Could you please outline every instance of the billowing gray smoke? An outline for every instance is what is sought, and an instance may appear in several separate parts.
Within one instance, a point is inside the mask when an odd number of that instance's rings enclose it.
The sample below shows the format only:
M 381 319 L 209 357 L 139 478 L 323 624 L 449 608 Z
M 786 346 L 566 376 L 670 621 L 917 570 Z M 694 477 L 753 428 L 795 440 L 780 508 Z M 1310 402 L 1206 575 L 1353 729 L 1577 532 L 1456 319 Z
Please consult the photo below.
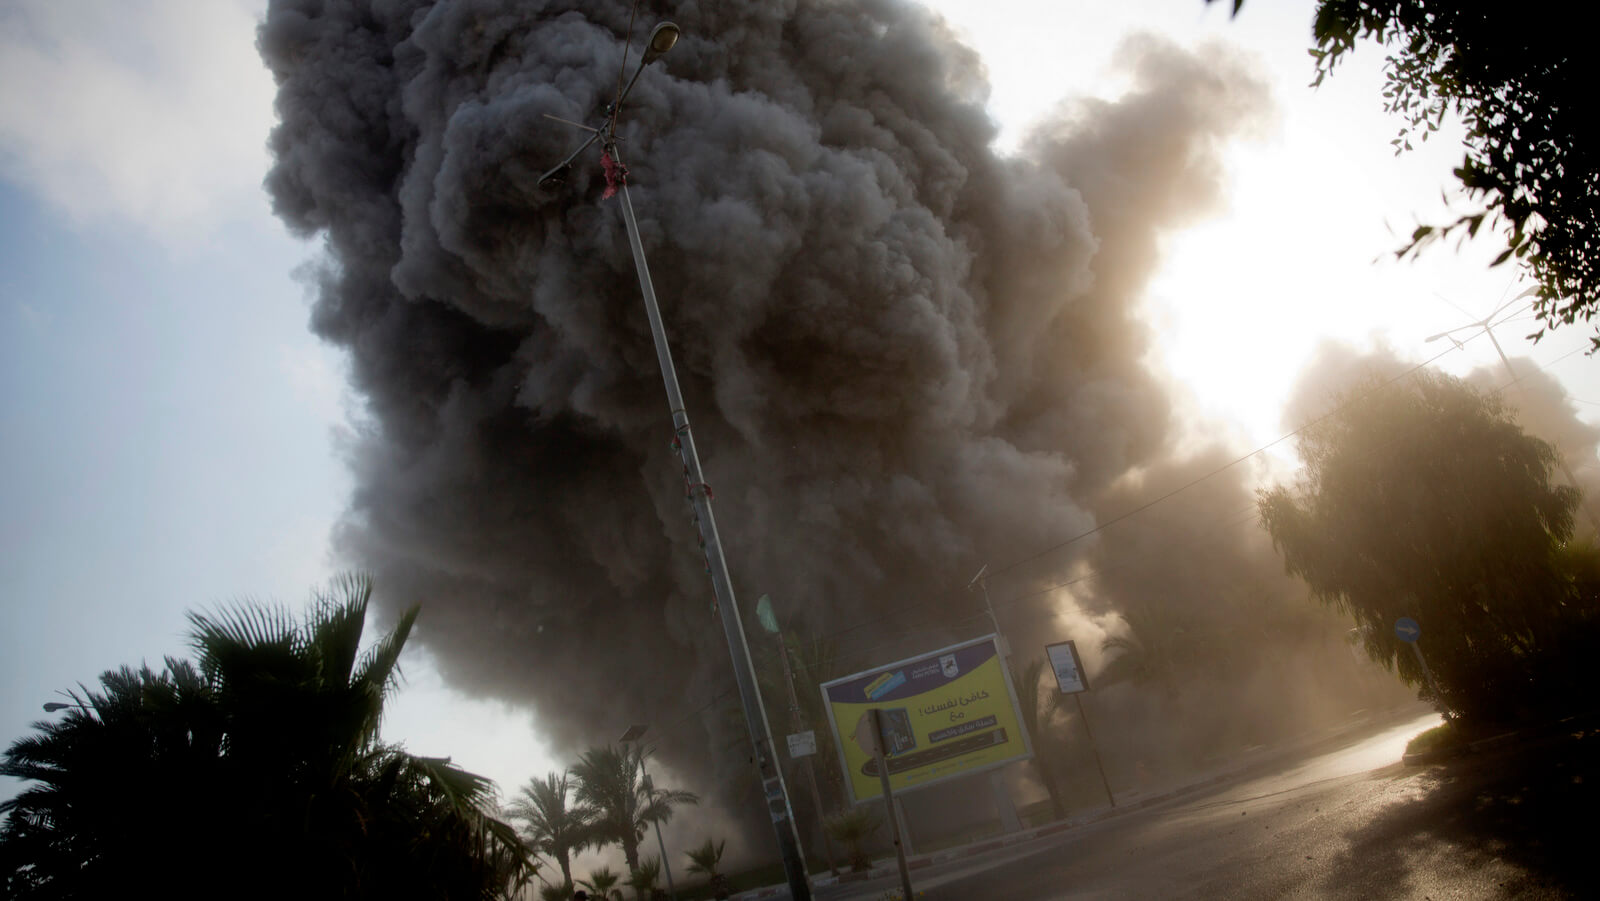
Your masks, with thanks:
M 1013 158 L 995 153 L 982 64 L 929 13 L 899 0 L 685 3 L 644 4 L 633 43 L 660 17 L 676 20 L 685 37 L 639 81 L 620 117 L 621 150 L 740 597 L 772 593 L 789 623 L 820 635 L 872 620 L 879 635 L 935 628 L 974 603 L 961 589 L 983 561 L 1007 560 L 1093 526 L 1090 504 L 1121 476 L 1170 452 L 1168 399 L 1141 362 L 1149 332 L 1135 310 L 1163 233 L 1219 203 L 1218 146 L 1266 105 L 1261 86 L 1218 54 L 1203 58 L 1146 39 L 1125 50 L 1133 88 L 1119 102 L 1067 105 Z M 616 201 L 605 201 L 598 153 L 583 159 L 565 187 L 543 191 L 536 182 L 581 136 L 544 114 L 592 123 L 615 91 L 631 9 L 623 0 L 273 0 L 259 45 L 280 86 L 269 188 L 278 213 L 296 232 L 327 236 L 313 320 L 316 332 L 345 349 L 368 414 L 351 456 L 358 487 L 339 539 L 352 563 L 375 570 L 386 605 L 424 604 L 419 635 L 459 686 L 533 703 L 558 748 L 605 740 L 631 720 L 676 720 L 725 691 L 727 657 L 681 482 L 660 380 Z M 693 769 L 707 747 L 727 746 L 726 723 L 706 716 L 676 764 Z

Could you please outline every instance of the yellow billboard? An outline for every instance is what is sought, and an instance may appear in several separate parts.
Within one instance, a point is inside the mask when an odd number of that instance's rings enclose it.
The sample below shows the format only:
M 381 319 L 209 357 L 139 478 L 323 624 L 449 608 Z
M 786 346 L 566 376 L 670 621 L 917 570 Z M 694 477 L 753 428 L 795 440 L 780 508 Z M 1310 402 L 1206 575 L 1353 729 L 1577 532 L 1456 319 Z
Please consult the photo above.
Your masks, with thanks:
M 891 791 L 899 792 L 990 769 L 1031 756 L 1031 745 L 1021 725 L 1009 672 L 991 635 L 825 683 L 821 688 L 851 798 L 857 803 L 882 796 L 880 780 L 872 742 L 869 709 L 881 710 Z

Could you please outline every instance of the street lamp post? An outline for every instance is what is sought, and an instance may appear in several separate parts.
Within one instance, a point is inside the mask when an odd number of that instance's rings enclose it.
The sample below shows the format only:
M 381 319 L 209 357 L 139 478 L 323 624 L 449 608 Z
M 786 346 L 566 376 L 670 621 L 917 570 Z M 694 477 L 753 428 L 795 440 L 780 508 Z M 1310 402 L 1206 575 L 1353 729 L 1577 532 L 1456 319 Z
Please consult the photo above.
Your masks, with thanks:
M 71 699 L 71 703 L 55 702 L 47 702 L 42 705 L 44 711 L 48 713 L 54 713 L 65 709 L 76 708 L 87 714 L 91 713 L 91 708 L 88 706 L 73 693 L 57 690 L 56 693 Z
M 676 448 L 681 454 L 688 497 L 693 505 L 713 589 L 749 731 L 757 766 L 793 901 L 810 901 L 811 892 L 788 795 L 774 749 L 769 724 L 754 676 L 754 669 L 744 634 L 733 587 L 711 507 L 712 494 L 703 473 L 653 287 L 614 136 L 615 114 L 646 65 L 672 48 L 679 36 L 678 26 L 663 21 L 652 32 L 639 68 L 607 110 L 608 124 L 599 130 L 581 126 L 593 133 L 583 145 L 539 179 L 542 187 L 562 182 L 579 154 L 600 140 L 617 173 L 614 178 L 673 421 Z

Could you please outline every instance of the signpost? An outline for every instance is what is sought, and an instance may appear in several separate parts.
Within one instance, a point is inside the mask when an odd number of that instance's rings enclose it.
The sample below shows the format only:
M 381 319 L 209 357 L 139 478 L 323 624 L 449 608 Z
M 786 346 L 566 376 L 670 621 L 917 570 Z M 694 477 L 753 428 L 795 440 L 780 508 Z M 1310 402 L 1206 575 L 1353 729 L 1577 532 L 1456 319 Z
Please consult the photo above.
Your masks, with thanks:
M 1064 694 L 1072 695 L 1089 741 L 1109 804 L 1115 808 L 1115 800 L 1103 768 L 1103 764 L 1080 696 L 1089 689 L 1086 671 L 1082 664 L 1073 640 L 1046 645 L 1046 654 L 1057 680 L 1059 690 Z
M 1048 645 L 1045 648 L 1048 660 L 1056 677 L 1059 689 L 1064 694 L 1077 694 L 1088 690 L 1087 678 L 1076 649 L 1075 642 L 1071 640 Z
M 1420 626 L 1415 620 L 1408 617 L 1402 617 L 1397 619 L 1394 626 L 1395 632 L 1398 638 L 1414 645 L 1420 637 Z
M 821 686 L 846 785 L 853 804 L 881 797 L 885 785 L 902 792 L 989 770 L 1033 755 L 1019 716 L 1015 692 L 997 646 L 994 634 L 828 682 Z M 883 756 L 881 764 L 875 752 L 874 733 L 882 736 Z M 881 729 L 873 729 L 874 709 L 881 711 Z
M 1437 684 L 1428 666 L 1418 643 L 1421 635 L 1421 629 L 1419 623 L 1410 617 L 1400 617 L 1394 624 L 1395 635 L 1410 646 L 1429 685 L 1439 703 L 1443 704 L 1444 700 Z

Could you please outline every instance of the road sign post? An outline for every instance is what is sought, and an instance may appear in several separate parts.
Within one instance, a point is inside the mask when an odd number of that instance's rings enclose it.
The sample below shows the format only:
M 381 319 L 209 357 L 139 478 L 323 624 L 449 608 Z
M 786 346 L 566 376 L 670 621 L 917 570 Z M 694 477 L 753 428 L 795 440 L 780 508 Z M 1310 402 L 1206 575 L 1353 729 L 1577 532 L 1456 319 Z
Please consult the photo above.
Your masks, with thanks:
M 1397 637 L 1408 644 L 1415 655 L 1422 671 L 1435 697 L 1441 705 L 1445 705 L 1444 699 L 1419 646 L 1419 641 L 1421 633 L 1420 625 L 1413 619 L 1409 617 L 1400 617 L 1395 623 L 1394 629 Z
M 1116 803 L 1103 767 L 1102 761 L 1080 696 L 1089 689 L 1086 673 L 1076 650 L 1075 641 L 1069 640 L 1045 646 L 1047 658 L 1056 677 L 1059 690 L 1074 697 L 1081 722 L 1085 730 L 1109 804 L 1114 808 Z

